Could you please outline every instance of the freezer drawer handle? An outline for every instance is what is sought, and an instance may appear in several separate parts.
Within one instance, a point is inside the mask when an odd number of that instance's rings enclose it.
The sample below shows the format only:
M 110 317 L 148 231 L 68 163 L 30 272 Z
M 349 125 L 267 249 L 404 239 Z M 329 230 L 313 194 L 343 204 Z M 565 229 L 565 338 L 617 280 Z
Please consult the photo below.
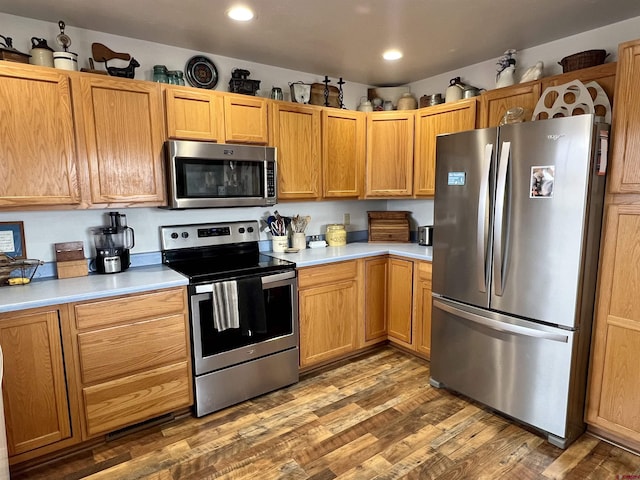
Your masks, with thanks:
M 495 294 L 499 296 L 503 295 L 504 288 L 503 284 L 504 280 L 503 243 L 503 228 L 505 201 L 506 185 L 511 143 L 509 142 L 503 142 L 500 154 L 497 183 L 496 188 L 496 210 L 494 222 L 494 259 L 493 270 L 495 277 Z
M 486 144 L 484 153 L 479 194 L 477 218 L 477 253 L 476 257 L 477 265 L 478 283 L 479 291 L 485 293 L 487 282 L 486 275 L 486 247 L 488 238 L 487 227 L 489 180 L 493 150 L 493 144 Z
M 433 306 L 439 309 L 478 324 L 480 324 L 493 330 L 511 333 L 517 335 L 532 337 L 560 342 L 564 343 L 568 343 L 568 335 L 556 334 L 532 329 L 516 325 L 506 323 L 491 319 L 486 318 L 482 316 L 456 308 L 434 298 L 433 301 Z

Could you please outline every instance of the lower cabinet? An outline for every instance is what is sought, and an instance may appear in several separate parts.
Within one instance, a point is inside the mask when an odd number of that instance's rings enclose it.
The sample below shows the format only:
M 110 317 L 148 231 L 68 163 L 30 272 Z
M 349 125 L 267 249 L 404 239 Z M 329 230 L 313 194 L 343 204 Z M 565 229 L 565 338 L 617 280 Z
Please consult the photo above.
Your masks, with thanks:
M 430 350 L 431 308 L 431 262 L 414 260 L 385 255 L 375 257 L 298 269 L 299 297 L 300 343 L 300 365 L 303 369 L 332 361 L 366 347 L 387 341 L 412 351 L 421 356 L 429 358 Z
M 322 363 L 349 353 L 357 348 L 357 327 L 362 314 L 362 309 L 359 291 L 358 263 L 354 260 L 327 265 L 309 267 L 300 269 L 298 277 L 299 294 L 300 362 L 302 368 Z
M 65 370 L 74 366 L 69 354 L 69 323 L 66 306 L 62 305 L 0 314 L 0 345 L 3 351 L 4 371 L 2 389 L 9 455 L 11 465 L 72 445 L 80 440 L 78 420 L 78 405 L 71 393 L 75 387 L 73 376 L 67 377 Z
M 187 301 L 185 289 L 177 288 L 73 304 L 72 309 L 75 320 L 73 341 L 75 353 L 79 361 L 77 371 L 80 387 L 80 394 L 84 439 L 126 427 L 191 405 L 193 401 L 191 382 Z

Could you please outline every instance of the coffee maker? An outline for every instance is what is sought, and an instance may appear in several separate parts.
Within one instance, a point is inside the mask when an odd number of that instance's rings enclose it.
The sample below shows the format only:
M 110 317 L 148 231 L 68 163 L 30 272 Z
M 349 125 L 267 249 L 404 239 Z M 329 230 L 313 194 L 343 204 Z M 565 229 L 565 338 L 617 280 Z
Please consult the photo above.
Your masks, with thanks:
M 126 215 L 115 212 L 109 212 L 110 225 L 105 227 L 97 227 L 93 229 L 94 241 L 96 252 L 95 266 L 98 273 L 116 273 L 124 271 L 130 266 L 130 249 L 134 247 L 135 241 L 133 228 L 127 226 Z

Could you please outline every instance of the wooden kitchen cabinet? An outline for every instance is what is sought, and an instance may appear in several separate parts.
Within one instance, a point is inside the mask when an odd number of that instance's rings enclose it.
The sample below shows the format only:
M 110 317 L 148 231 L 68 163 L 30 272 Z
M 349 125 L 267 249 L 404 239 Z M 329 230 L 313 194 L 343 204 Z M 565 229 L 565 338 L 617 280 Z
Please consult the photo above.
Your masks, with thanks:
M 412 334 L 413 279 L 413 261 L 390 256 L 388 262 L 389 262 L 388 301 L 388 332 L 389 340 L 400 344 L 408 348 L 414 349 Z
M 473 98 L 465 100 L 419 109 L 416 114 L 415 137 L 414 182 L 414 196 L 433 196 L 435 191 L 436 141 L 437 135 L 475 129 L 477 100 Z
M 76 97 L 81 108 L 81 118 L 78 124 L 83 133 L 88 163 L 88 172 L 86 183 L 90 185 L 91 203 L 97 206 L 107 206 L 113 204 L 159 206 L 166 203 L 163 167 L 164 118 L 161 97 L 160 84 L 156 83 L 104 77 L 96 75 L 80 75 L 78 79 L 81 89 L 80 96 Z
M 248 144 L 267 145 L 269 141 L 268 116 L 268 107 L 267 100 L 263 98 L 238 94 L 224 94 L 224 142 L 229 143 Z
M 193 402 L 189 341 L 188 309 L 185 288 L 169 289 L 71 304 L 75 322 L 73 330 L 73 348 L 78 359 L 77 367 L 84 439 L 103 434 L 190 406 Z
M 340 357 L 357 349 L 357 327 L 362 317 L 362 300 L 359 294 L 359 281 L 357 260 L 302 268 L 298 272 L 300 341 L 300 367 L 304 368 L 323 363 Z
M 413 111 L 399 111 L 397 112 L 377 112 L 367 113 L 366 152 L 366 184 L 365 191 L 366 197 L 409 197 L 412 193 L 413 183 L 414 133 L 415 115 Z
M 324 198 L 355 198 L 364 196 L 365 155 L 366 157 L 366 114 L 361 112 L 330 108 L 322 108 L 322 157 L 323 187 L 322 192 Z
M 478 128 L 497 127 L 507 111 L 511 108 L 516 107 L 521 107 L 525 109 L 525 118 L 528 122 L 531 119 L 533 112 L 541 94 L 541 84 L 539 80 L 488 91 L 481 94 L 480 99 L 480 111 Z
M 0 167 L 0 207 L 37 207 L 66 205 L 77 206 L 81 203 L 80 178 L 69 75 L 53 69 L 0 61 L 0 141 L 2 148 Z
M 54 306 L 0 314 L 0 344 L 2 348 L 4 361 L 4 374 L 2 388 L 10 464 L 18 463 L 75 444 L 80 440 L 78 408 L 76 400 L 72 395 L 76 381 L 72 375 L 74 365 L 70 353 L 69 323 L 65 306 Z
M 594 431 L 634 449 L 640 449 L 640 418 L 638 414 L 638 399 L 640 395 L 640 363 L 637 358 L 640 347 L 640 297 L 637 293 L 637 287 L 640 283 L 640 204 L 630 205 L 611 205 L 607 208 L 604 241 L 601 255 L 598 292 L 593 332 L 586 414 L 586 421 Z
M 167 137 L 171 139 L 194 140 L 217 142 L 222 142 L 224 138 L 224 108 L 223 95 L 217 92 L 200 90 L 163 85 L 165 100 L 165 106 Z
M 271 145 L 277 148 L 278 199 L 318 199 L 321 195 L 321 175 L 322 171 L 321 140 L 321 108 L 288 102 L 272 102 L 271 107 L 272 116 L 271 123 Z
M 387 256 L 382 256 L 364 260 L 364 291 L 365 311 L 364 332 L 359 346 L 367 346 L 387 339 L 388 330 L 387 326 L 388 304 L 387 298 L 389 262 Z
M 621 43 L 618 50 L 618 66 L 616 80 L 616 97 L 622 100 L 617 103 L 612 122 L 612 132 L 611 171 L 609 176 L 608 187 L 609 191 L 615 193 L 640 193 L 640 93 L 638 89 L 638 80 L 640 73 L 640 40 Z
M 414 266 L 413 310 L 413 317 L 415 336 L 415 348 L 417 353 L 422 355 L 427 358 L 430 358 L 431 337 L 432 284 L 432 263 L 425 261 L 415 261 Z

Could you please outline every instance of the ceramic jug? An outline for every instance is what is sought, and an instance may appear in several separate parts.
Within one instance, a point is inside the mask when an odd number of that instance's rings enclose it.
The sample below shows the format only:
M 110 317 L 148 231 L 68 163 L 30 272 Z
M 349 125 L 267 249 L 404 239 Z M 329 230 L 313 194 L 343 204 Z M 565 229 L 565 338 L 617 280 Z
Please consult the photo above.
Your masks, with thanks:
M 367 112 L 372 112 L 373 110 L 373 106 L 371 102 L 366 98 L 368 97 L 361 97 L 361 101 L 358 107 L 357 108 L 358 111 Z
M 397 110 L 411 110 L 417 108 L 417 101 L 415 97 L 409 92 L 405 92 L 400 98 L 397 103 Z
M 43 38 L 32 37 L 31 40 L 32 44 L 32 48 L 30 51 L 31 56 L 29 60 L 30 64 L 50 67 L 54 67 L 53 51 L 47 44 L 46 40 Z
M 447 103 L 463 99 L 463 90 L 465 86 L 460 80 L 460 77 L 456 77 L 450 80 L 450 86 L 446 89 L 445 96 L 445 102 Z

